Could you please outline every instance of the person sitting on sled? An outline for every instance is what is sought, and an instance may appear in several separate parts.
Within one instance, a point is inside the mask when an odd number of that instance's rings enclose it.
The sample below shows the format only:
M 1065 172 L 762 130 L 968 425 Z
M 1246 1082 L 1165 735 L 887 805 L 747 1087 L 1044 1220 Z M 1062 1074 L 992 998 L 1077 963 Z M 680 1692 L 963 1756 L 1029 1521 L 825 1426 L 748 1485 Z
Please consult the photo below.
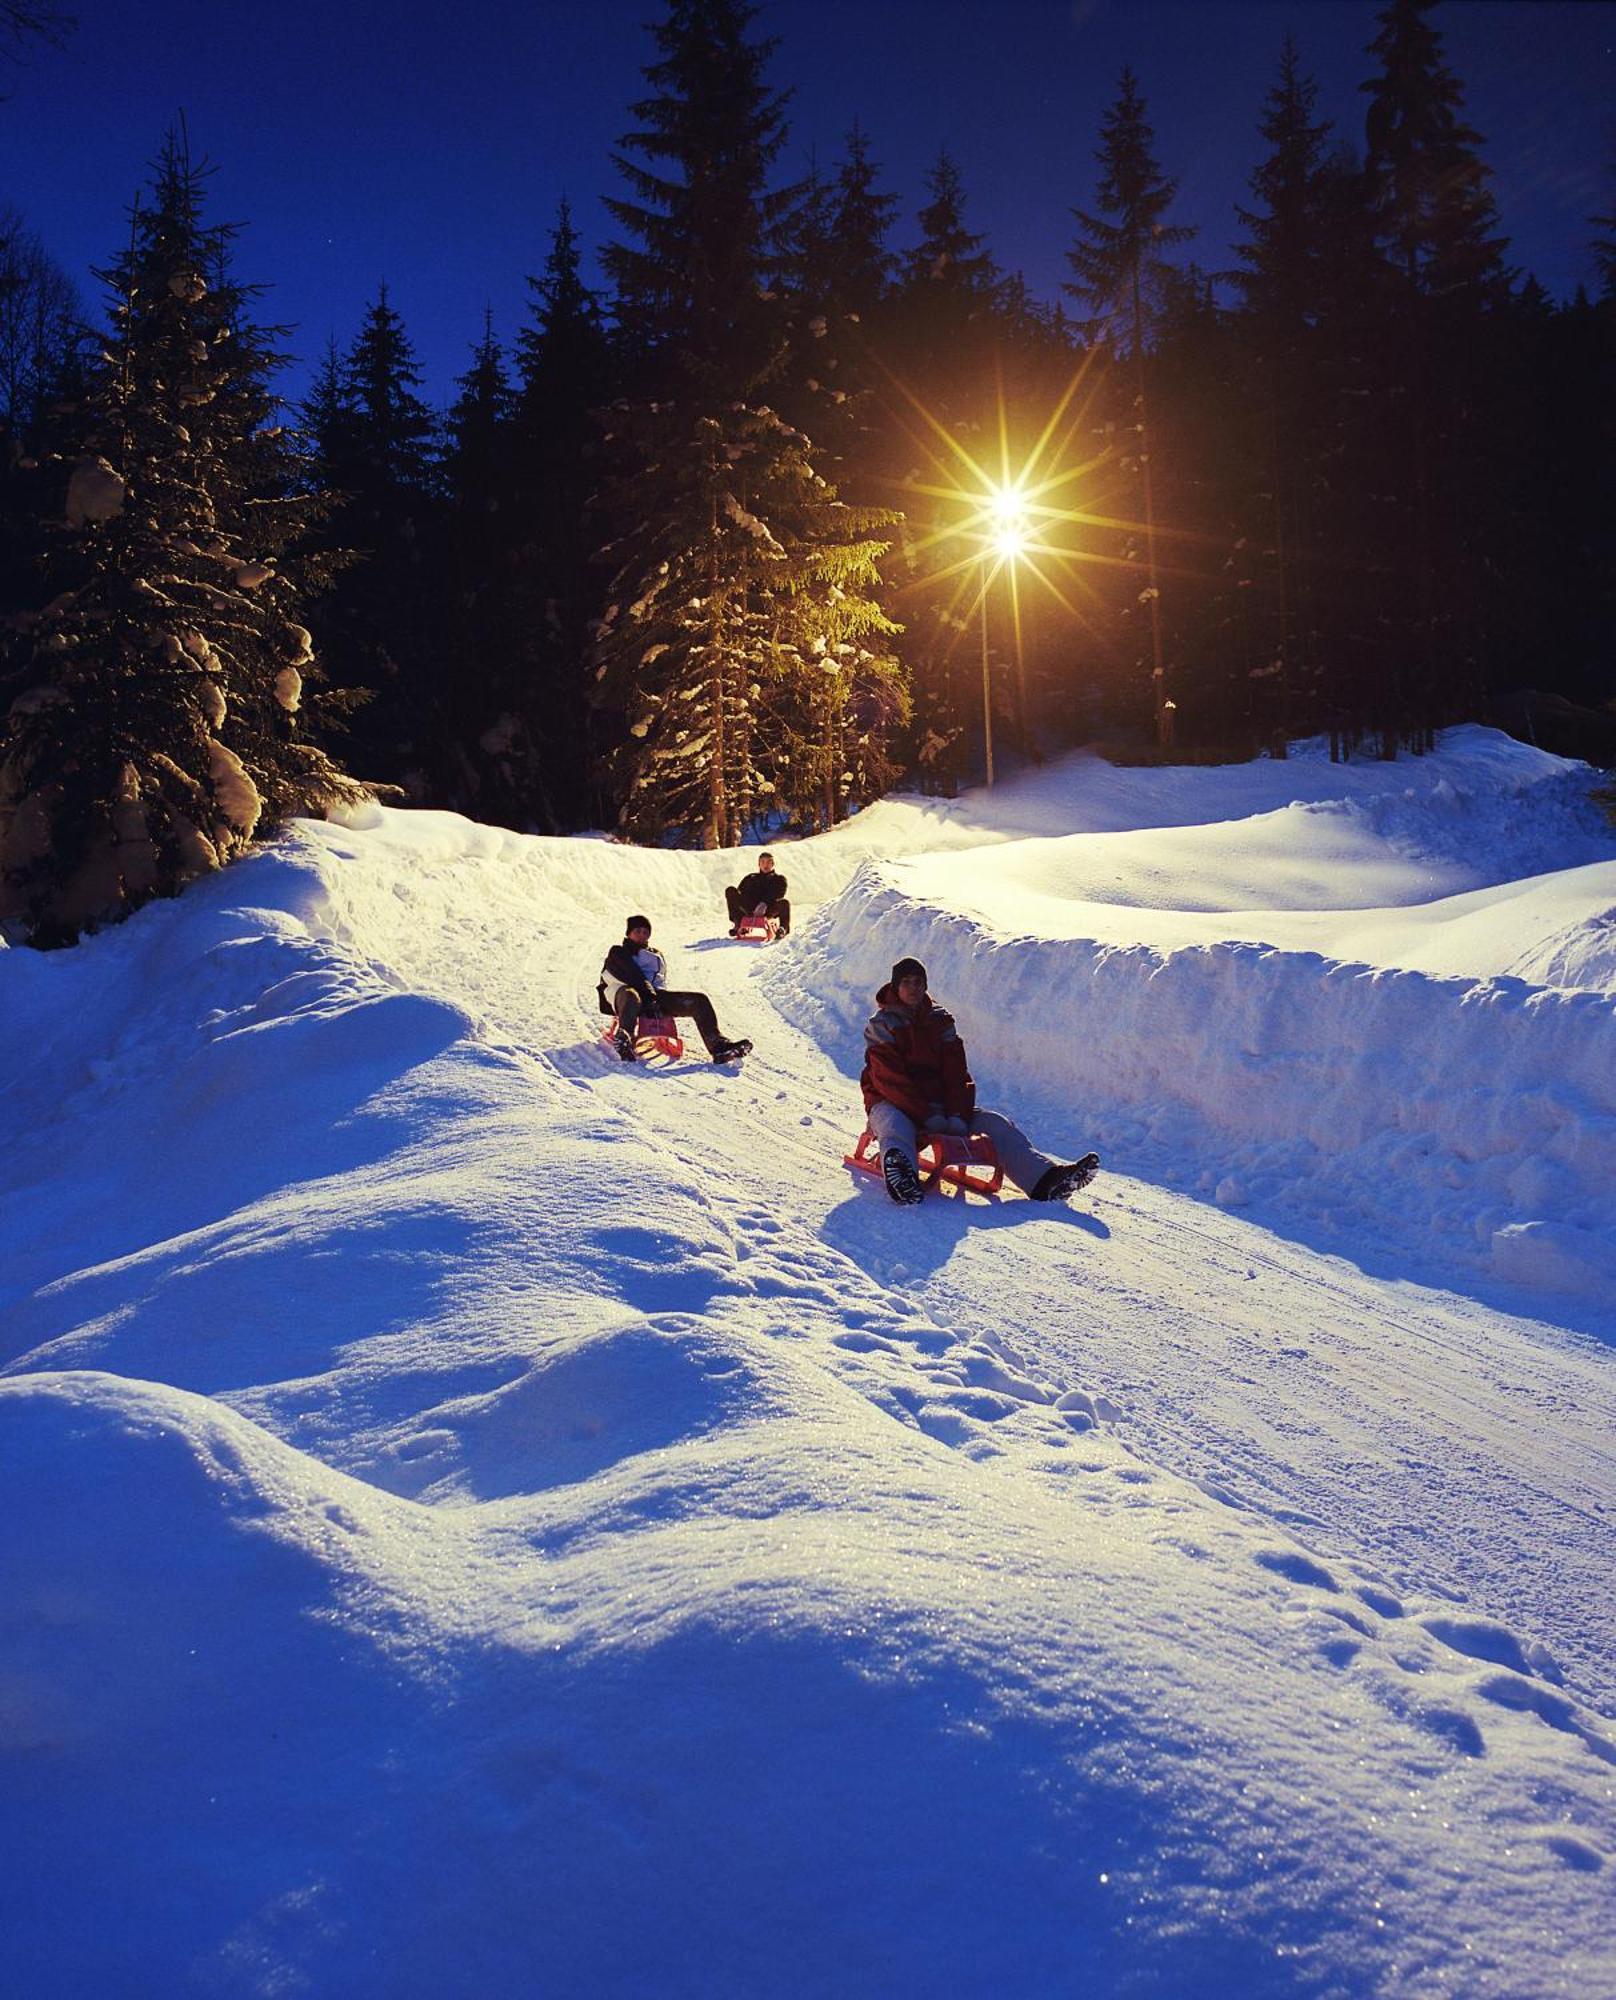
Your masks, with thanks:
M 721 1034 L 710 998 L 703 992 L 666 989 L 666 963 L 663 955 L 650 944 L 652 926 L 649 917 L 636 913 L 626 919 L 624 940 L 607 952 L 598 989 L 602 1011 L 615 1015 L 618 1024 L 613 1043 L 623 1062 L 636 1060 L 636 1036 L 641 1015 L 692 1018 L 714 1063 L 735 1061 L 751 1052 L 750 1040 L 731 1041 Z
M 726 887 L 725 893 L 731 927 L 730 936 L 736 935 L 741 922 L 748 917 L 756 915 L 775 919 L 780 936 L 788 935 L 790 927 L 790 906 L 787 900 L 787 878 L 776 872 L 772 853 L 764 852 L 759 857 L 758 870 L 744 877 L 739 886 Z
M 925 967 L 915 958 L 902 958 L 892 968 L 890 982 L 878 991 L 877 1011 L 865 1027 L 866 1061 L 860 1078 L 869 1129 L 880 1147 L 883 1180 L 893 1201 L 909 1205 L 923 1199 L 916 1152 L 922 1134 L 963 1136 L 979 1131 L 993 1142 L 1007 1177 L 1034 1201 L 1064 1200 L 1091 1182 L 1099 1163 L 1093 1152 L 1067 1165 L 1040 1153 L 1007 1115 L 978 1108 L 965 1050 L 952 1016 L 929 998 Z

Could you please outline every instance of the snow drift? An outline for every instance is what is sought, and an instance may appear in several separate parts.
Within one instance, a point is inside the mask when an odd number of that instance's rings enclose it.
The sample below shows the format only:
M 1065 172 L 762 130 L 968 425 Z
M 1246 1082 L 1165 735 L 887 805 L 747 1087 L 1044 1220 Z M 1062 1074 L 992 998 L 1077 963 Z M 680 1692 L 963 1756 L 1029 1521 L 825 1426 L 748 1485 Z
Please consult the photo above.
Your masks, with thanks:
M 739 861 L 501 835 L 443 815 L 372 812 L 357 827 L 315 827 L 66 954 L 0 954 L 0 1026 L 29 1059 L 6 1078 L 0 1325 L 0 1920 L 21 1991 L 254 1994 L 1077 1992 L 1124 1996 L 1587 1995 L 1616 1981 L 1602 1902 L 1616 1854 L 1616 1734 L 1589 1693 L 1610 1653 L 1590 1605 L 1609 1569 L 1595 1491 L 1611 1496 L 1608 1360 L 1476 1306 L 1429 1308 L 1470 1429 L 1420 1439 L 1445 1496 L 1469 1479 L 1480 1552 L 1454 1583 L 1452 1547 L 1368 1548 L 1377 1505 L 1423 1519 L 1419 1473 L 1342 1481 L 1341 1523 L 1163 1464 L 1096 1373 L 1106 1314 L 1126 1346 L 1172 1355 L 1233 1254 L 1254 1281 L 1260 1231 L 1118 1174 L 1094 1214 L 939 1201 L 900 1215 L 842 1173 L 860 1007 L 895 933 L 968 1008 L 974 1062 L 1049 1126 L 1077 1117 L 1037 1098 L 1078 1037 L 1012 1019 L 1048 974 L 1113 1001 L 1082 1016 L 1117 1065 L 1116 1150 L 1147 1169 L 1177 1134 L 1242 1130 L 1212 1081 L 1169 1087 L 1171 1038 L 1311 1120 L 1308 1092 L 1335 1092 L 1341 1129 L 1251 1124 L 1244 1170 L 1264 1201 L 1263 1165 L 1313 1152 L 1348 1241 L 1391 1242 L 1411 1224 L 1369 1200 L 1369 1156 L 1418 1211 L 1433 1154 L 1486 1130 L 1482 1106 L 1428 1105 L 1390 1140 L 1326 1060 L 1412 1075 L 1403 1040 L 1439 1021 L 1453 1093 L 1509 1086 L 1474 1065 L 1513 1062 L 1571 1200 L 1507 1213 L 1599 1237 L 1588 1191 L 1606 1102 L 1584 1043 L 1607 1034 L 1608 997 L 1359 969 L 1280 946 L 1008 935 L 919 891 L 930 808 L 892 802 L 870 824 L 780 853 L 797 898 L 833 897 L 789 948 L 715 943 L 716 889 Z M 601 951 L 631 907 L 650 907 L 760 1054 L 741 1071 L 624 1069 L 595 1045 L 591 987 Z M 1257 1337 L 1283 1376 L 1290 1457 L 1337 1420 L 1296 1341 L 1323 1263 L 1274 1239 Z M 952 853 L 983 862 L 1055 836 L 1096 776 L 1088 759 L 984 810 L 949 809 Z M 1479 1359 L 1487 1344 L 1561 1419 L 1531 1483 Z M 1403 1290 L 1341 1276 L 1332 1290 L 1357 1325 L 1372 1316 Z M 1460 1189 L 1420 1254 L 1463 1261 Z M 1501 1610 L 1529 1570 L 1554 1638 Z M 1514 1544 L 1485 1511 L 1495 1456 Z M 1504 850 L 1473 841 L 1465 895 Z M 856 873 L 885 821 L 889 857 Z M 793 1036 L 763 992 L 816 1032 Z M 1220 1368 L 1234 1335 L 1205 1326 Z

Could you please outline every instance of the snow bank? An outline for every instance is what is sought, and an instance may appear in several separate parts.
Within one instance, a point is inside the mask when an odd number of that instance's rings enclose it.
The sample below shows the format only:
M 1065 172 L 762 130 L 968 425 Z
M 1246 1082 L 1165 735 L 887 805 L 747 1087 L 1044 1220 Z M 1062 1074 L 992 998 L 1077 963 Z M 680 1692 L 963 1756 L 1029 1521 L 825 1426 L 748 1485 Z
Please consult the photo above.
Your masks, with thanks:
M 854 1063 L 873 994 L 898 956 L 917 954 L 928 966 L 932 991 L 958 1014 L 984 1100 L 1063 1106 L 1056 1128 L 1068 1147 L 1096 1136 L 1120 1165 L 1150 1141 L 1201 1157 L 1220 1201 L 1295 1207 L 1344 1236 L 1365 1225 L 1423 1259 L 1484 1262 L 1510 1280 L 1591 1293 L 1616 1283 L 1616 996 L 1535 988 L 1519 980 L 1449 981 L 1235 941 L 1175 950 L 1009 933 L 913 894 L 902 870 L 869 865 L 768 968 L 771 992 L 787 1014 L 842 1042 Z

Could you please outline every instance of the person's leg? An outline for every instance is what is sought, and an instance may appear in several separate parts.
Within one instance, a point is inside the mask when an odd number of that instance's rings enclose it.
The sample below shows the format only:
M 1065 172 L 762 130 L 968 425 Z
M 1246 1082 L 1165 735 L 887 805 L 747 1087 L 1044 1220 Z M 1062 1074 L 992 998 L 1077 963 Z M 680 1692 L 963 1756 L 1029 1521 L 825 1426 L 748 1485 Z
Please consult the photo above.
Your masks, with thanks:
M 898 1150 L 913 1168 L 917 1168 L 917 1138 L 915 1124 L 905 1112 L 886 1101 L 878 1099 L 870 1108 L 867 1117 L 868 1128 L 877 1141 L 882 1158 L 890 1148 Z
M 709 1055 L 723 1039 L 711 1001 L 704 992 L 664 990 L 658 994 L 658 1010 L 669 1017 L 693 1019 Z
M 725 896 L 731 928 L 738 925 L 745 913 L 741 905 L 738 887 L 730 885 L 725 888 Z
M 625 1029 L 631 1037 L 636 1034 L 641 1011 L 640 995 L 631 987 L 622 985 L 615 996 L 613 1010 L 620 1028 Z
M 780 935 L 788 935 L 790 930 L 790 904 L 788 899 L 780 898 L 773 903 L 770 914 L 778 921 Z
M 1000 1112 L 978 1107 L 973 1128 L 992 1140 L 1007 1178 L 1022 1192 L 1030 1195 L 1043 1176 L 1056 1162 L 1039 1151 L 1013 1121 Z

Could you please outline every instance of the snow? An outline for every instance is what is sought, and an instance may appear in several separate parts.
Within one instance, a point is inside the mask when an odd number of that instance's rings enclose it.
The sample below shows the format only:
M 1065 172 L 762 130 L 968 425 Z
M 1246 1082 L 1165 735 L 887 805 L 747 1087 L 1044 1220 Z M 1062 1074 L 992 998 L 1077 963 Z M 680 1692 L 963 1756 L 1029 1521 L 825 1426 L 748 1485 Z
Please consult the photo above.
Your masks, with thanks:
M 524 1992 L 1587 1996 L 1616 1990 L 1616 1665 L 1608 1559 L 1616 1480 L 1612 1016 L 1616 841 L 1586 801 L 1590 774 L 1478 729 L 1411 763 L 1334 766 L 1316 753 L 1229 769 L 1120 771 L 1085 756 L 955 803 L 888 800 L 827 836 L 774 849 L 793 884 L 793 937 L 762 949 L 723 937 L 721 892 L 753 859 L 521 837 L 437 813 L 381 810 L 311 825 L 67 953 L 0 953 L 9 1146 L 0 1179 L 0 1918 L 18 1991 L 393 1995 Z M 892 958 L 913 951 L 960 1020 L 983 1094 L 1068 1157 L 1093 1141 L 1106 1171 L 1071 1209 L 938 1197 L 906 1212 L 838 1163 L 857 1132 L 858 1029 Z M 598 1041 L 593 982 L 626 913 L 647 909 L 676 985 L 702 985 L 758 1051 L 740 1070 L 617 1063 Z

